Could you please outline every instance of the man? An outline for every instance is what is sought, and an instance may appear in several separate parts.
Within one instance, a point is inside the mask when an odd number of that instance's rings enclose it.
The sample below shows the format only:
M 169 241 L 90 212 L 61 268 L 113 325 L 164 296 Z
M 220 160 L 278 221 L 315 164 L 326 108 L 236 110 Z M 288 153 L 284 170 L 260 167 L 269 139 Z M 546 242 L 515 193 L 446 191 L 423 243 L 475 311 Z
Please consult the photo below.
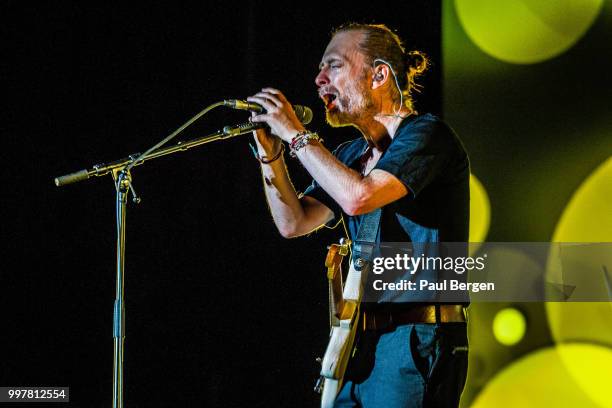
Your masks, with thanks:
M 412 108 L 411 90 L 415 87 L 414 78 L 426 68 L 426 59 L 418 53 L 405 53 L 398 37 L 384 25 L 349 24 L 336 31 L 324 53 L 315 82 L 326 109 L 327 122 L 334 127 L 353 125 L 364 137 L 342 144 L 331 154 L 316 134 L 307 131 L 297 118 L 285 96 L 277 89 L 267 88 L 247 99 L 263 106 L 267 113 L 253 116 L 251 121 L 267 123 L 270 131 L 258 130 L 255 135 L 266 195 L 275 224 L 284 238 L 302 236 L 343 215 L 354 240 L 364 214 L 383 208 L 376 242 L 467 242 L 469 207 L 469 165 L 465 150 L 450 128 L 433 115 L 418 115 Z M 390 303 L 367 305 L 361 318 L 363 325 L 340 392 L 336 400 L 336 407 L 423 407 L 457 406 L 465 381 L 467 366 L 467 339 L 463 305 L 422 303 L 391 299 Z M 283 156 L 283 141 L 288 143 L 292 155 L 298 159 L 315 180 L 303 195 L 298 195 L 290 182 Z

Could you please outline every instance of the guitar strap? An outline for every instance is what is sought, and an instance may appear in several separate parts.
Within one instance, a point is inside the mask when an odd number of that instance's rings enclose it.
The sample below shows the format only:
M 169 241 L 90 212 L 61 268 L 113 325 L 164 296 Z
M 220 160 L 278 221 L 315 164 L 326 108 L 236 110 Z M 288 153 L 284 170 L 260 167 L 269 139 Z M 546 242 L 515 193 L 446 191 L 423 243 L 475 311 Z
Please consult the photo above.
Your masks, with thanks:
M 371 254 L 376 243 L 379 233 L 382 208 L 379 208 L 369 213 L 365 214 L 360 224 L 356 238 L 353 243 L 352 262 L 359 258 L 362 258 L 369 262 L 371 261 Z M 355 343 L 359 337 L 360 331 L 358 330 L 356 334 Z M 355 324 L 361 324 L 361 315 Z M 367 276 L 363 278 L 364 285 L 367 280 Z
M 381 216 L 382 212 L 382 207 L 364 215 L 359 228 L 356 239 L 357 242 L 364 242 L 375 243 L 376 241 L 379 229 Z
M 353 248 L 351 262 L 355 262 L 359 257 L 371 263 L 371 255 L 379 234 L 381 216 L 382 214 L 382 208 L 377 209 L 364 215 L 359 227 L 357 234 L 353 243 Z M 359 341 L 361 334 L 361 330 L 357 329 L 352 343 L 351 358 L 355 352 L 355 348 Z M 362 315 L 361 312 L 354 323 L 358 328 L 362 323 Z M 367 276 L 366 276 L 361 279 L 365 286 L 367 280 Z
M 376 244 L 380 226 L 380 222 L 382 211 L 382 207 L 364 215 L 359 227 L 357 234 L 354 241 L 354 249 L 357 254 L 361 253 L 363 249 L 361 245 L 363 243 L 370 244 L 372 247 Z M 356 258 L 359 255 L 353 254 Z

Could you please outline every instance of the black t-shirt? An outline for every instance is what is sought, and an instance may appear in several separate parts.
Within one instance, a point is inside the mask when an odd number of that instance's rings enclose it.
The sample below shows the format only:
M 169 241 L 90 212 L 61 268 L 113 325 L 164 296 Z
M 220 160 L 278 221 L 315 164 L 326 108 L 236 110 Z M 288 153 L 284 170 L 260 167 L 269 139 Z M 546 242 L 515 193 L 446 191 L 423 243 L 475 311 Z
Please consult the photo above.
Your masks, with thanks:
M 377 242 L 413 242 L 424 243 L 447 242 L 467 242 L 469 227 L 469 179 L 470 173 L 468 156 L 461 142 L 452 129 L 437 117 L 429 113 L 418 116 L 410 116 L 404 119 L 398 128 L 388 148 L 382 155 L 374 168 L 386 171 L 398 178 L 408 188 L 409 194 L 387 205 L 383 209 Z M 319 184 L 314 180 L 304 193 L 318 200 L 334 212 L 335 217 L 344 216 L 352 239 L 355 239 L 363 215 L 348 216 Z M 362 137 L 342 144 L 332 153 L 343 163 L 359 172 L 360 168 L 360 159 L 367 148 L 367 141 Z
M 383 207 L 376 242 L 395 243 L 411 242 L 414 249 L 420 248 L 419 252 L 425 256 L 438 256 L 443 250 L 438 243 L 447 242 L 467 243 L 459 247 L 459 254 L 455 249 L 455 256 L 467 255 L 467 246 L 469 227 L 469 181 L 470 173 L 468 156 L 461 142 L 451 128 L 434 115 L 426 114 L 418 116 L 409 116 L 402 121 L 387 149 L 373 168 L 384 170 L 398 178 L 410 192 L 405 196 Z M 460 291 L 447 292 L 438 290 L 428 291 L 386 291 L 373 293 L 366 290 L 363 300 L 369 308 L 396 308 L 407 303 L 469 303 L 468 292 Z M 349 229 L 350 237 L 354 242 L 364 215 L 348 216 L 323 188 L 314 180 L 304 193 L 318 200 L 334 212 L 335 218 L 343 216 Z M 340 145 L 332 154 L 349 167 L 360 172 L 361 158 L 368 147 L 367 141 L 362 137 Z M 424 279 L 430 282 L 441 281 L 447 278 L 442 271 L 435 269 L 422 269 L 413 276 L 407 270 L 391 281 L 406 279 L 416 282 Z M 465 282 L 465 274 L 452 277 Z M 369 279 L 376 279 L 371 273 Z

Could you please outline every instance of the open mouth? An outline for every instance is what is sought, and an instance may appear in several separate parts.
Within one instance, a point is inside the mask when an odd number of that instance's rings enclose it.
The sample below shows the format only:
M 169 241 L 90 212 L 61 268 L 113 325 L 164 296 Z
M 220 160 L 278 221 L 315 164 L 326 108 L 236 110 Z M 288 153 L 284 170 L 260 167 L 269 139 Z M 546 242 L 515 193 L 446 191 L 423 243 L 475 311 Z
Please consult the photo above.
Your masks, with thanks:
M 330 110 L 334 108 L 335 106 L 335 100 L 337 99 L 337 95 L 332 93 L 327 93 L 321 96 L 325 104 L 326 109 Z

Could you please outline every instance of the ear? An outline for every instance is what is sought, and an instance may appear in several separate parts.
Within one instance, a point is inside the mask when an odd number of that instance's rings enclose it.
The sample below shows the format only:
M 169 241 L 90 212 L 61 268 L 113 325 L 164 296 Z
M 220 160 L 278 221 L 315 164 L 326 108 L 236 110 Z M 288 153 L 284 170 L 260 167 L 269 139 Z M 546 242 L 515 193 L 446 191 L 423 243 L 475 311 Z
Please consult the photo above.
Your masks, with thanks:
M 391 72 L 387 64 L 380 64 L 375 67 L 372 79 L 372 89 L 376 89 L 382 86 L 386 83 L 390 76 Z

